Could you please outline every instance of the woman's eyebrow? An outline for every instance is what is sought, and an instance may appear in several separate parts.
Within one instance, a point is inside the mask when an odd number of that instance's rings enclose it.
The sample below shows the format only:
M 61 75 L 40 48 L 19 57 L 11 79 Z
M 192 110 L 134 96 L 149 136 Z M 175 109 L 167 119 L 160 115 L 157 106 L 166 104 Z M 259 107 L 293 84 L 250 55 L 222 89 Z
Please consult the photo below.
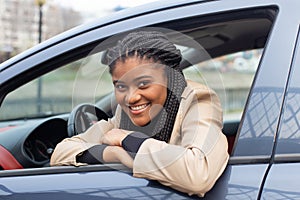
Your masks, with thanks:
M 148 75 L 145 75 L 137 77 L 132 80 L 134 82 L 139 81 L 141 79 L 148 78 L 152 78 L 153 76 Z M 118 83 L 124 83 L 124 81 L 120 80 L 113 80 L 113 85 L 117 84 Z
M 113 85 L 117 84 L 118 83 L 122 81 L 118 80 L 113 80 Z
M 141 79 L 147 78 L 151 78 L 154 76 L 146 75 L 142 75 L 144 76 L 135 77 L 137 78 L 133 79 L 133 81 L 137 81 Z

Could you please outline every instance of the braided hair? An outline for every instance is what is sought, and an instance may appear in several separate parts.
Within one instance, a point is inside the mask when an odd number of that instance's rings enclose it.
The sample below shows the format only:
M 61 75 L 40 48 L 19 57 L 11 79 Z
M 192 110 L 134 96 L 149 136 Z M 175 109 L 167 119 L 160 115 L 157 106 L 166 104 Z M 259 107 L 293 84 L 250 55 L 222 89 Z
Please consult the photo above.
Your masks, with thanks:
M 156 62 L 165 65 L 165 70 L 167 77 L 167 97 L 162 110 L 149 124 L 143 127 L 139 127 L 133 124 L 130 119 L 124 111 L 122 111 L 121 118 L 120 128 L 123 129 L 142 132 L 156 139 L 168 142 L 171 136 L 175 120 L 178 110 L 182 93 L 187 84 L 179 65 L 182 58 L 180 51 L 176 47 L 163 33 L 155 31 L 138 31 L 136 32 L 132 32 L 127 35 L 121 40 L 119 40 L 115 46 L 107 51 L 102 61 L 108 65 L 109 65 L 111 75 L 117 62 L 124 61 L 130 57 L 138 57 L 142 59 L 149 59 L 149 61 Z

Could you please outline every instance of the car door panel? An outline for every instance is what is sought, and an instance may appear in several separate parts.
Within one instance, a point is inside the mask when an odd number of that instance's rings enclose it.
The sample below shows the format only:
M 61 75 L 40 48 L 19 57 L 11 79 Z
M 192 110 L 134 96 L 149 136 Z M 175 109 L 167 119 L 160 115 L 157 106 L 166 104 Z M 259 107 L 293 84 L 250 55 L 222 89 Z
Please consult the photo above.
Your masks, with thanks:
M 267 164 L 250 164 L 248 165 L 229 165 L 221 177 L 217 182 L 213 189 L 206 194 L 205 199 L 213 200 L 218 199 L 226 199 L 230 200 L 243 199 L 257 199 L 258 193 L 259 195 L 260 185 L 262 180 L 268 166 Z
M 92 199 L 195 199 L 195 196 L 190 197 L 186 194 L 182 193 L 160 184 L 155 181 L 151 181 L 140 178 L 134 178 L 130 173 L 112 170 L 110 171 L 88 172 L 76 173 L 68 172 L 70 173 L 35 175 L 14 177 L 16 176 L 8 177 L 2 177 L 0 183 L 1 184 L 0 191 L 1 199 L 24 199 L 28 198 L 33 199 L 71 199 L 75 200 Z M 50 171 L 56 171 L 51 169 Z
M 283 163 L 279 164 L 273 164 L 268 174 L 261 197 L 261 199 L 270 199 L 274 200 L 285 199 L 300 199 L 300 194 L 299 190 L 300 186 L 300 182 L 294 180 L 299 180 L 300 178 L 299 169 L 300 171 L 300 164 L 298 163 Z

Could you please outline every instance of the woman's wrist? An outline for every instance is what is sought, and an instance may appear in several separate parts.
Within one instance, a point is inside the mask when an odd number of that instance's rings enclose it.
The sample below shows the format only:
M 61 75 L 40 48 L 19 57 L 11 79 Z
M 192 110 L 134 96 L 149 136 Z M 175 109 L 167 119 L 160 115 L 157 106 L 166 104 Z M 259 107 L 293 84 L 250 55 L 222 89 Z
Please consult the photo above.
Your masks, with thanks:
M 132 168 L 133 164 L 133 160 L 123 148 L 119 146 L 108 146 L 104 149 L 103 154 L 103 159 L 106 163 L 115 162 L 119 162 L 130 168 Z
M 116 146 L 108 146 L 104 149 L 103 154 L 103 159 L 106 163 L 113 162 L 119 162 L 118 155 L 118 149 L 122 147 Z
M 149 136 L 143 133 L 139 132 L 132 132 L 132 133 L 127 135 L 122 141 L 122 144 L 121 144 L 124 150 L 128 152 L 131 157 L 134 158 L 140 147 L 145 140 L 149 138 Z

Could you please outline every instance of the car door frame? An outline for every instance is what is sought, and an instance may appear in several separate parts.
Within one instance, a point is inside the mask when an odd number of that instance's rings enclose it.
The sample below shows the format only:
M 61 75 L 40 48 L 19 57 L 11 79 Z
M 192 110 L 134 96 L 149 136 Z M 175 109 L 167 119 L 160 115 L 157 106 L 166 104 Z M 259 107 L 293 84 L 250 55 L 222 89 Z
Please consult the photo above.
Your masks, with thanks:
M 300 59 L 300 24 L 299 22 L 300 16 L 297 12 L 289 16 L 289 26 L 292 26 L 297 29 L 297 35 L 295 44 L 293 48 L 292 59 L 290 65 L 290 69 L 286 85 L 283 105 L 282 106 L 279 124 L 277 130 L 274 147 L 272 158 L 272 162 L 270 164 L 268 176 L 266 177 L 264 186 L 261 194 L 262 198 L 266 199 L 272 197 L 272 199 L 283 199 L 281 198 L 298 199 L 300 196 L 299 190 L 300 184 L 296 181 L 299 177 L 300 161 L 300 157 L 299 150 L 295 151 L 296 148 L 299 149 L 299 144 L 294 143 L 293 138 L 287 138 L 283 135 L 288 133 L 290 131 L 286 131 L 287 126 L 290 126 L 294 123 L 298 123 L 294 120 L 297 120 L 297 113 L 292 111 L 297 111 L 298 107 L 290 103 L 289 100 L 290 99 L 289 94 L 290 92 L 294 95 L 298 94 L 295 89 L 299 87 L 299 80 L 297 83 L 293 80 L 297 80 L 297 75 L 299 71 Z M 290 118 L 290 112 L 293 112 L 292 117 L 292 122 L 286 122 L 287 118 Z M 298 99 L 294 97 L 292 101 L 296 101 Z

